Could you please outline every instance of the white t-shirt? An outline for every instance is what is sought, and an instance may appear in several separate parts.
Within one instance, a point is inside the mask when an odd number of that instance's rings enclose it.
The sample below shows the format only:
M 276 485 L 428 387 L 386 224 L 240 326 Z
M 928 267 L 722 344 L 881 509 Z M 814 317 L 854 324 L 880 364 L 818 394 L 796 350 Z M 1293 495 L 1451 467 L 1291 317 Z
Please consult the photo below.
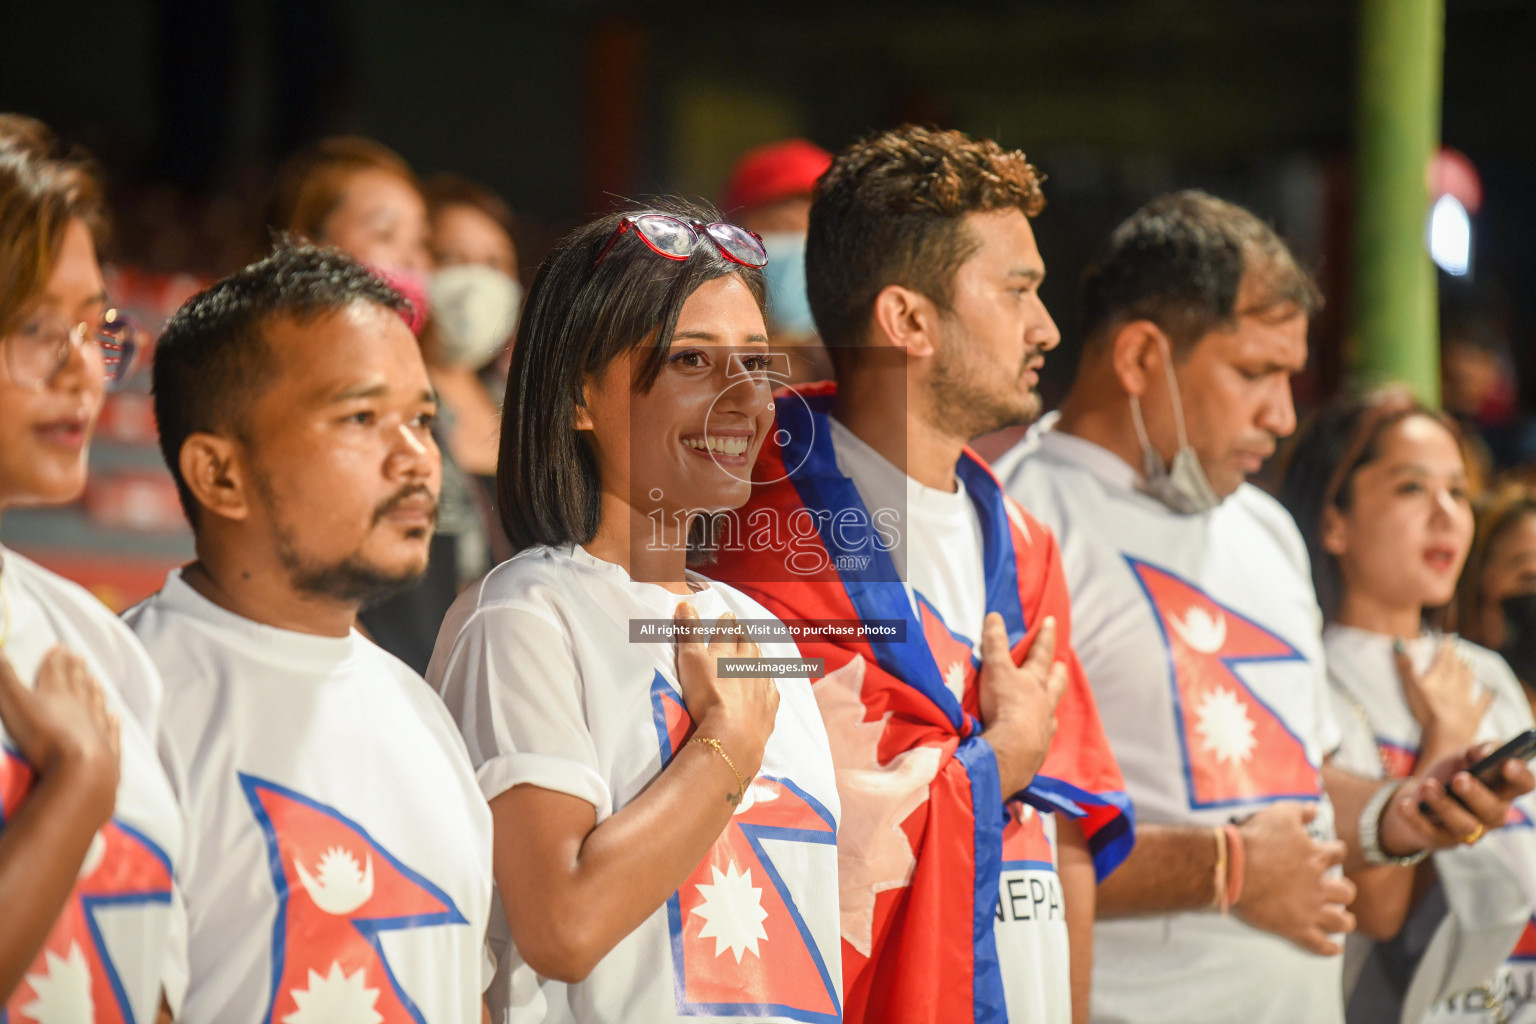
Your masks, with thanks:
M 177 874 L 177 896 L 184 903 L 189 976 L 182 1018 L 189 1021 L 355 1024 L 461 1024 L 479 1020 L 486 977 L 484 942 L 491 895 L 491 822 L 459 736 L 441 703 L 415 672 L 356 632 L 338 639 L 272 628 L 230 613 L 198 594 L 173 570 L 163 589 L 125 615 L 162 671 L 167 697 L 160 737 L 161 754 L 189 827 L 188 853 Z
M 1122 771 L 1139 822 L 1208 827 L 1245 817 L 1280 799 L 1317 803 L 1314 835 L 1333 838 L 1332 811 L 1319 779 L 1323 758 L 1339 741 L 1329 704 L 1318 611 L 1303 540 L 1286 510 L 1249 484 L 1204 515 L 1179 515 L 1137 489 L 1137 472 L 1111 451 L 1053 429 L 1054 415 L 1043 419 L 996 467 L 1010 494 L 1056 532 L 1071 597 L 1075 649 L 1094 690 L 1106 734 Z M 1185 912 L 1106 921 L 1096 924 L 1092 1017 L 1095 1022 L 1293 1024 L 1328 1024 L 1342 1020 L 1340 957 L 1317 957 L 1278 937 L 1212 912 Z
M 0 594 L 9 613 L 9 635 L 3 650 L 22 682 L 31 687 L 44 654 L 59 643 L 84 659 L 120 724 L 120 780 L 112 820 L 96 834 L 82 865 L 74 892 L 34 961 L 0 1010 L 0 1019 L 19 1024 L 35 1021 L 153 1021 L 160 1005 L 162 984 L 181 974 L 169 936 L 172 929 L 172 875 L 181 866 L 182 823 L 170 788 L 155 756 L 153 738 L 163 697 L 160 677 L 133 634 L 87 591 L 0 547 Z M 23 803 L 34 781 L 32 770 L 0 725 L 0 831 Z
M 979 672 L 981 631 L 986 612 L 986 588 L 981 525 L 963 482 L 957 476 L 953 493 L 929 488 L 909 476 L 832 417 L 831 433 L 838 469 L 854 483 L 871 517 L 887 508 L 900 540 L 890 554 L 919 620 L 933 633 L 932 620 L 956 642 L 951 648 L 957 657 L 949 660 L 935 650 L 947 686 L 962 700 L 967 682 Z M 994 933 L 1011 1024 L 1055 1024 L 1071 1020 L 1070 954 L 1062 890 L 1056 869 L 1056 817 L 1015 801 L 1010 822 L 1006 827 Z
M 1406 1022 L 1491 1022 L 1496 1018 L 1484 1008 L 1489 987 L 1507 1001 L 1506 1016 L 1513 1021 L 1536 1019 L 1536 1007 L 1515 994 L 1529 990 L 1534 975 L 1529 959 L 1506 960 L 1528 925 L 1536 902 L 1536 832 L 1530 827 L 1536 799 L 1528 795 L 1517 802 L 1508 825 L 1472 846 L 1440 851 L 1432 855 L 1438 883 L 1449 911 L 1443 916 L 1412 913 L 1404 927 L 1411 946 L 1424 949 L 1404 997 L 1401 1019 Z M 1332 696 L 1344 739 L 1334 759 L 1339 766 L 1368 778 L 1403 777 L 1414 771 L 1422 733 L 1408 708 L 1394 663 L 1390 636 L 1334 625 L 1324 633 Z M 1501 743 L 1533 725 L 1530 707 L 1517 680 L 1499 655 L 1465 641 L 1455 640 L 1459 655 L 1473 667 L 1475 681 L 1494 696 L 1476 739 Z M 1352 989 L 1363 966 L 1371 975 L 1365 979 L 1367 998 L 1379 998 L 1376 971 L 1365 962 L 1375 943 L 1358 933 L 1347 938 L 1345 984 Z M 1418 672 L 1426 671 L 1445 637 L 1427 634 L 1408 642 L 1410 658 Z
M 539 983 L 512 945 L 504 914 L 495 914 L 490 941 L 500 967 L 489 1000 L 497 1024 L 541 1021 L 588 1024 L 741 1018 L 836 1022 L 842 1018 L 836 832 L 839 809 L 834 772 L 822 720 L 807 679 L 779 678 L 780 703 L 761 769 L 725 832 L 678 892 L 611 950 L 580 984 Z M 681 597 L 657 585 L 633 581 L 623 569 L 577 547 L 525 549 L 459 596 L 445 621 L 427 674 L 460 724 L 486 800 L 524 783 L 590 801 L 600 823 L 635 799 L 664 767 L 690 728 L 676 675 L 674 643 L 632 641 L 630 620 L 670 620 Z M 686 598 L 706 623 L 729 611 L 741 619 L 773 620 L 773 615 L 732 587 L 689 574 L 699 589 Z M 792 643 L 764 643 L 763 657 L 799 657 Z

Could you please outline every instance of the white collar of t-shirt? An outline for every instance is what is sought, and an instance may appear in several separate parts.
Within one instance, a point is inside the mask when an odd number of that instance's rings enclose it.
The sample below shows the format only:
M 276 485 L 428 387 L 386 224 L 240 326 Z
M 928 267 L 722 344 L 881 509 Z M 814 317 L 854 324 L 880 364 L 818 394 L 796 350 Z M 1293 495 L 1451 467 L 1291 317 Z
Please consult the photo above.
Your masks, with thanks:
M 708 578 L 690 570 L 685 572 L 685 579 L 692 589 L 688 594 L 676 593 L 659 584 L 635 580 L 624 567 L 594 555 L 578 544 L 552 549 L 557 553 L 598 574 L 660 618 L 671 619 L 676 606 L 682 601 L 692 604 L 701 616 L 718 605 L 723 606 L 723 601 L 718 588 Z
M 853 481 L 870 512 L 877 507 L 889 507 L 902 511 L 901 498 L 905 498 L 905 511 L 914 518 L 937 524 L 952 525 L 968 521 L 973 512 L 965 486 L 957 475 L 952 476 L 956 490 L 945 491 L 923 485 L 890 461 L 834 417 L 829 417 L 836 463 L 840 472 Z
M 1094 442 L 1057 428 L 1060 417 L 1060 411 L 1053 411 L 1043 416 L 1030 432 L 1038 435 L 1041 452 L 1086 470 L 1107 486 L 1116 490 L 1140 493 L 1140 474 L 1132 465 L 1110 450 Z
M 355 655 L 366 641 L 354 630 L 346 637 L 331 637 L 272 627 L 241 616 L 219 606 L 202 595 L 185 581 L 182 568 L 168 573 L 165 586 L 153 600 L 166 612 L 185 615 L 219 638 L 222 643 L 241 655 L 273 666 L 322 672 L 340 665 Z
M 932 606 L 951 629 L 973 640 L 978 639 L 986 608 L 986 584 L 981 523 L 962 479 L 954 475 L 955 491 L 945 491 L 923 485 L 887 459 L 836 419 L 831 417 L 831 438 L 838 469 L 853 482 L 870 517 L 885 508 L 897 515 L 899 542 L 888 552 L 899 579 L 903 579 L 915 609 L 918 593 Z

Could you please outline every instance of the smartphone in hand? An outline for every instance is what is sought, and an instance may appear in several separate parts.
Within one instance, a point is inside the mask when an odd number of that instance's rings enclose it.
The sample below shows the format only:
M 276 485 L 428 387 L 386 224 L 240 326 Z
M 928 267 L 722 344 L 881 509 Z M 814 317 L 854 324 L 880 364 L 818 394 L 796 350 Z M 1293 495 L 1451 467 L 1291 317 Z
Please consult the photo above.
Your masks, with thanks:
M 1522 732 L 1468 768 L 1467 771 L 1483 785 L 1491 790 L 1497 791 L 1503 783 L 1502 767 L 1505 762 L 1512 759 L 1530 760 L 1536 756 L 1536 727 Z M 1466 808 L 1466 804 L 1447 786 L 1446 792 L 1449 797 Z M 1427 816 L 1433 816 L 1430 808 L 1422 800 L 1418 808 Z

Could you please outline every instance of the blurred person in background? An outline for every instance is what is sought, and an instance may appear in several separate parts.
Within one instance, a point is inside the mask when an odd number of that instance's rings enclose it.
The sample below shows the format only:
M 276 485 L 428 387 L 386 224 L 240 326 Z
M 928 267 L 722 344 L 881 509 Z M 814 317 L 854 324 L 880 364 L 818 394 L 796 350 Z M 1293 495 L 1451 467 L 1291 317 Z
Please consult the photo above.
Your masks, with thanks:
M 1536 785 L 1523 761 L 1504 763 L 1505 786 L 1496 794 L 1465 772 L 1480 751 L 1466 745 L 1403 782 L 1364 779 L 1328 761 L 1340 741 L 1329 690 L 1321 622 L 1307 550 L 1294 520 L 1278 502 L 1248 482 L 1296 424 L 1290 381 L 1306 364 L 1308 323 L 1321 298 L 1282 240 L 1251 212 L 1199 191 L 1157 197 L 1118 226 L 1082 281 L 1084 348 L 1076 379 L 1061 412 L 1044 417 L 997 465 L 1010 493 L 1054 529 L 1063 551 L 1077 648 L 1137 813 L 1137 843 L 1126 862 L 1099 887 L 1092 1018 L 1105 1024 L 1296 1024 L 1336 1024 L 1343 1020 L 1341 934 L 1354 928 L 1352 875 L 1366 866 L 1403 865 L 1504 824 L 1513 798 Z M 1452 789 L 1476 814 L 1450 799 Z
M 442 172 L 431 177 L 424 185 L 431 227 L 430 247 L 438 269 L 468 265 L 486 266 L 516 281 L 520 278 L 517 252 L 513 236 L 514 218 L 506 202 L 489 189 L 457 174 Z
M 1478 514 L 1476 535 L 1461 583 L 1458 601 L 1458 624 L 1467 639 L 1499 652 L 1523 683 L 1532 702 L 1536 707 L 1536 487 L 1511 482 L 1494 493 Z
M 831 379 L 834 369 L 819 338 L 808 300 L 805 273 L 805 250 L 813 190 L 818 179 L 832 163 L 832 154 L 807 140 L 792 138 L 758 146 L 739 157 L 729 176 L 719 205 L 734 222 L 760 235 L 770 258 L 765 271 L 768 289 L 768 322 L 775 351 L 788 360 L 786 379 L 791 384 Z
M 1324 615 L 1324 650 L 1341 742 L 1332 763 L 1366 778 L 1404 779 L 1471 742 L 1498 744 L 1533 726 L 1532 712 L 1519 683 L 1499 655 L 1446 632 L 1459 576 L 1473 539 L 1473 518 L 1464 445 L 1452 419 L 1425 409 L 1402 391 L 1337 401 L 1317 414 L 1290 451 L 1280 494 L 1307 543 L 1316 593 Z M 1516 803 L 1511 825 L 1469 845 L 1438 852 L 1420 865 L 1372 866 L 1355 872 L 1357 932 L 1346 940 L 1344 978 L 1349 1024 L 1508 1020 L 1516 994 L 1505 962 L 1527 926 L 1536 900 L 1536 834 L 1529 825 L 1536 802 L 1525 796 Z
M 158 746 L 186 822 L 188 843 L 176 880 L 186 948 L 185 1017 L 188 1021 L 265 1022 L 419 1021 L 460 1024 L 480 1019 L 489 972 L 483 945 L 491 904 L 490 817 L 454 722 L 420 675 L 355 631 L 359 608 L 411 583 L 425 571 L 436 510 L 441 464 L 429 426 L 437 405 L 418 345 L 399 315 L 407 300 L 336 249 L 285 246 L 194 296 L 172 317 L 159 339 L 152 378 L 160 446 L 195 536 L 196 560 L 168 574 L 163 587 L 124 616 L 159 666 L 167 693 Z
M 456 419 L 450 437 L 455 462 L 476 480 L 478 502 L 486 509 L 493 507 L 495 470 L 500 429 L 500 408 L 504 393 L 511 338 L 515 333 L 523 295 L 512 232 L 513 217 L 505 202 L 491 191 L 460 176 L 445 172 L 434 176 L 425 186 L 431 225 L 431 245 L 436 265 L 430 286 L 435 342 L 433 376 L 440 398 Z M 484 516 L 497 563 L 512 553 L 495 515 Z
M 1490 316 L 1459 313 L 1443 317 L 1441 352 L 1442 407 L 1458 421 L 1473 447 L 1481 482 L 1492 478 L 1496 472 L 1536 463 L 1536 422 L 1519 410 L 1518 382 L 1505 335 Z
M 165 986 L 181 974 L 170 938 L 172 875 L 182 861 L 182 823 L 153 746 L 164 700 L 160 676 L 133 634 L 89 593 L 0 546 L 0 942 L 0 1018 L 12 1020 L 156 1020 Z M 133 341 L 110 309 L 95 250 L 106 225 L 101 185 L 87 162 L 61 152 L 49 128 L 30 118 L 0 114 L 0 513 L 10 507 L 64 504 L 80 496 L 86 481 L 88 448 L 107 387 L 120 384 L 133 367 Z
M 416 315 L 425 317 L 426 279 L 432 268 L 427 205 L 415 174 L 403 158 L 378 142 L 360 137 L 332 137 L 317 142 L 288 158 L 277 173 L 268 214 L 269 228 L 340 249 L 386 278 L 400 293 L 417 305 Z
M 463 378 L 463 370 L 445 353 L 431 314 L 431 237 L 427 203 L 413 170 L 398 154 L 373 140 L 351 137 L 324 138 L 289 158 L 278 172 L 268 219 L 270 229 L 343 251 L 383 278 L 409 301 L 402 314 L 417 336 L 435 387 L 446 377 L 448 392 Z M 469 405 L 477 411 L 461 421 L 447 397 L 433 428 L 443 454 L 443 492 L 428 572 L 418 585 L 363 612 L 361 624 L 379 644 L 419 672 L 425 671 L 441 620 L 463 584 L 481 575 L 490 565 L 486 504 L 458 461 L 461 455 L 482 468 L 494 462 L 494 430 L 487 435 L 484 408 L 475 404 L 471 390 Z

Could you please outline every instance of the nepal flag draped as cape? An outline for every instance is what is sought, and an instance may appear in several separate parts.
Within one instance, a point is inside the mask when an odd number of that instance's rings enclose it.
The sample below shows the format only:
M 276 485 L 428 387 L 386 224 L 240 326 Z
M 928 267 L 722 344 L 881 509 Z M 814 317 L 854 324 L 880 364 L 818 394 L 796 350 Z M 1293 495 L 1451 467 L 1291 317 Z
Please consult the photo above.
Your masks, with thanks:
M 752 503 L 733 514 L 711 574 L 743 590 L 786 622 L 879 621 L 905 624 L 895 637 L 797 638 L 803 657 L 825 659 L 825 676 L 813 684 L 831 742 L 843 812 L 838 838 L 846 1021 L 898 1024 L 909 1021 L 1003 1022 L 1007 1015 L 993 930 L 1006 824 L 1010 821 L 991 748 L 981 737 L 978 663 L 928 607 L 914 605 L 889 556 L 892 523 L 866 508 L 855 485 L 837 468 L 828 415 L 834 391 L 828 384 L 776 395 L 776 423 L 756 462 Z M 1058 729 L 1046 762 L 1021 799 L 1078 821 L 1101 880 L 1126 858 L 1134 841 L 1131 809 L 1084 673 L 1070 647 L 1070 605 L 1054 537 L 1005 496 L 987 466 L 967 450 L 957 467 L 982 526 L 987 610 L 1002 614 L 1015 663 L 1021 663 L 1047 615 L 1058 621 L 1057 658 L 1069 667 L 1069 686 L 1057 709 Z

